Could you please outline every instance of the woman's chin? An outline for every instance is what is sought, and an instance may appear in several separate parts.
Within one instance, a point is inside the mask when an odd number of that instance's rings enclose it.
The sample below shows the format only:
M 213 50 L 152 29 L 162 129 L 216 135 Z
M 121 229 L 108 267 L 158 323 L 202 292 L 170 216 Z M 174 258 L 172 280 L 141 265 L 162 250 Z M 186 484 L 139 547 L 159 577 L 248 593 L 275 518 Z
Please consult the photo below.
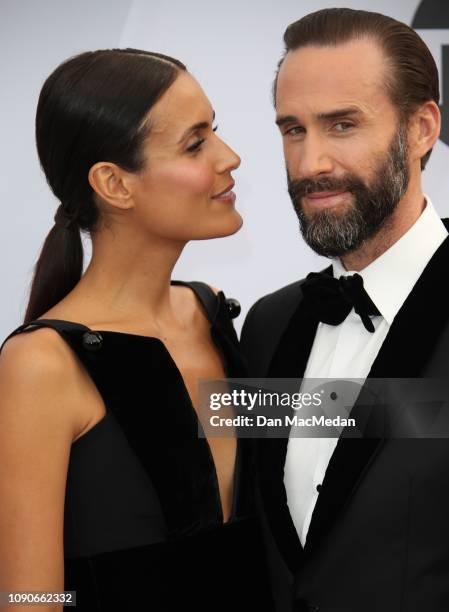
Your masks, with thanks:
M 238 232 L 241 228 L 243 224 L 243 219 L 241 215 L 236 211 L 234 211 L 233 220 L 229 220 L 225 223 L 223 223 L 223 227 L 221 232 L 217 233 L 216 237 L 224 237 L 232 235 Z
M 191 238 L 194 240 L 204 240 L 224 237 L 233 235 L 239 231 L 243 224 L 243 219 L 239 213 L 234 210 L 232 216 L 230 214 L 227 219 L 223 219 L 214 223 L 213 225 L 209 225 L 209 227 L 205 228 L 203 232 L 198 232 L 199 235 Z

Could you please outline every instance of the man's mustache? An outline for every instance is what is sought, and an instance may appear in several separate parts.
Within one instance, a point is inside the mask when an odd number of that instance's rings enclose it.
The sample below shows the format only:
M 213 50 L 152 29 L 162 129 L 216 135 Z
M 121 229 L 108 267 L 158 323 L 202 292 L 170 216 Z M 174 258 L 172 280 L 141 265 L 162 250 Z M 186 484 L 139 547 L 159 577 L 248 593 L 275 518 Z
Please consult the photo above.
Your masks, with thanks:
M 337 191 L 352 191 L 354 188 L 354 181 L 347 178 L 340 179 L 328 177 L 322 179 L 314 180 L 310 179 L 294 180 L 288 179 L 288 192 L 293 201 L 297 201 L 303 197 L 316 192 Z

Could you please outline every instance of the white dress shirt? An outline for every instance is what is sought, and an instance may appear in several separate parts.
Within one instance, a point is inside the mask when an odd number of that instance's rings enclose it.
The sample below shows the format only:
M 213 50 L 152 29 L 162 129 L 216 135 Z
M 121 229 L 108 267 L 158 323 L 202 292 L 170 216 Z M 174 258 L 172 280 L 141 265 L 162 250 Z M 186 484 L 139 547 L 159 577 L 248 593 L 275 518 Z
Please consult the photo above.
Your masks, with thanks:
M 425 196 L 426 206 L 414 225 L 395 243 L 379 257 L 358 273 L 363 277 L 365 289 L 382 315 L 370 317 L 375 327 L 374 333 L 367 331 L 358 315 L 352 310 L 346 319 L 338 325 L 319 324 L 303 378 L 354 379 L 365 380 L 396 315 L 431 258 L 448 234 L 446 229 L 434 208 L 428 196 Z M 289 509 L 300 540 L 304 546 L 318 494 L 317 485 L 322 483 L 328 465 L 339 438 L 309 438 L 289 437 L 284 473 L 284 481 Z M 345 269 L 338 258 L 332 261 L 334 278 L 355 273 Z

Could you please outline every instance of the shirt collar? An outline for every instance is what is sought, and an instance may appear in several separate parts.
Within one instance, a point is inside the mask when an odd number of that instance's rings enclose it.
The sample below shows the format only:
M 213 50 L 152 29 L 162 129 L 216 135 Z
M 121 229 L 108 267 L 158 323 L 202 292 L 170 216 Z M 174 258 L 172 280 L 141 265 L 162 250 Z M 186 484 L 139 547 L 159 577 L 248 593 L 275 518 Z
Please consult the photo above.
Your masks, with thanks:
M 435 252 L 448 235 L 447 231 L 431 202 L 430 198 L 424 194 L 426 205 L 420 216 L 408 231 L 386 251 L 362 270 L 357 273 L 362 276 L 366 290 L 386 321 L 390 325 L 429 261 Z M 342 275 L 354 274 L 356 271 L 347 271 L 339 259 L 333 259 L 332 263 L 334 277 L 338 278 Z

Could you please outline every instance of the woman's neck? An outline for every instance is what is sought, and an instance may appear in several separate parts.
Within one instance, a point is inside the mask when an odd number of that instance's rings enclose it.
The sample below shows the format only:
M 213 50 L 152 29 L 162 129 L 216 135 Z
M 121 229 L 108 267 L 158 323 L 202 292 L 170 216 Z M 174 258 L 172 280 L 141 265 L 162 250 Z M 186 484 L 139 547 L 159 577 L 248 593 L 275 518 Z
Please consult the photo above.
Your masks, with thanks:
M 64 307 L 76 309 L 79 313 L 83 313 L 92 321 L 148 321 L 152 319 L 162 322 L 171 320 L 174 315 L 173 303 L 170 282 L 173 269 L 185 245 L 171 241 L 154 239 L 150 241 L 137 238 L 133 240 L 112 239 L 109 235 L 103 238 L 104 234 L 100 234 L 92 238 L 92 255 L 91 260 L 80 281 L 64 300 Z

